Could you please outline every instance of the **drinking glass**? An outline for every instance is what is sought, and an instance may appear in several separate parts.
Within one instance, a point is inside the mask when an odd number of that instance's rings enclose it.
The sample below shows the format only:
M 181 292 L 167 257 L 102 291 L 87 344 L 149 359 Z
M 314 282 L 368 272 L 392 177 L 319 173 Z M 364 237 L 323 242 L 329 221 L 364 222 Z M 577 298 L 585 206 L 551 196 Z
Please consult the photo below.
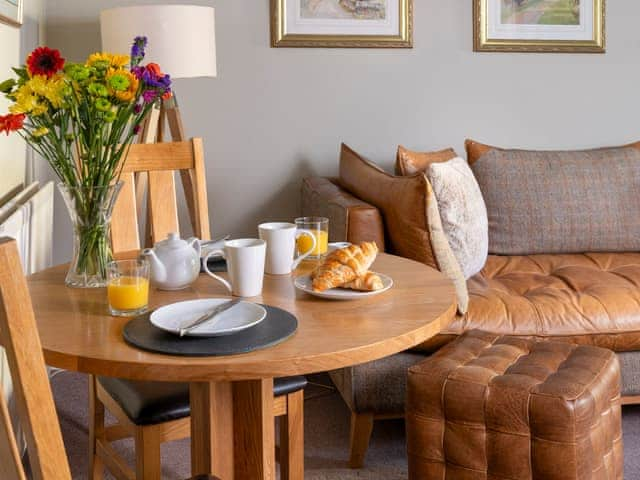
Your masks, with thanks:
M 307 258 L 312 259 L 320 259 L 325 256 L 328 250 L 328 239 L 329 219 L 324 217 L 301 217 L 294 220 L 297 228 L 311 233 L 315 236 L 316 244 Z M 298 256 L 311 249 L 312 241 L 307 235 L 298 237 L 296 243 Z
M 135 316 L 145 312 L 148 308 L 149 290 L 149 272 L 150 270 L 148 261 L 144 259 L 130 260 L 112 261 L 107 266 L 107 291 L 110 314 L 116 316 Z

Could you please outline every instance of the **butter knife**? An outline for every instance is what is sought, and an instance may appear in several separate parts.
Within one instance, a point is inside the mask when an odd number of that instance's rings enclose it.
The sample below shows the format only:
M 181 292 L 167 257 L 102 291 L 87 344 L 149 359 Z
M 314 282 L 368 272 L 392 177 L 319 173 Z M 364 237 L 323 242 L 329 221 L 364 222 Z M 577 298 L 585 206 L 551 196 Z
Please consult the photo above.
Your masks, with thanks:
M 218 315 L 223 312 L 228 310 L 237 304 L 242 300 L 238 299 L 234 299 L 223 303 L 209 310 L 195 320 L 185 326 L 181 327 L 179 331 L 179 336 L 182 337 L 187 333 L 193 329 L 211 320 Z

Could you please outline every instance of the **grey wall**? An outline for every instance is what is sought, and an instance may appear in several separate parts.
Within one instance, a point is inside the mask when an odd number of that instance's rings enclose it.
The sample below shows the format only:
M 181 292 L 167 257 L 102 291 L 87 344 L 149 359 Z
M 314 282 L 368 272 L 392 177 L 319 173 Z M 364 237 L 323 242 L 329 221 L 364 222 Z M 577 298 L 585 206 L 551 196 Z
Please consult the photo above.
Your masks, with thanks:
M 213 233 L 255 234 L 255 225 L 264 219 L 291 218 L 298 213 L 300 177 L 313 174 L 336 174 L 339 142 L 344 141 L 390 170 L 398 142 L 415 149 L 432 149 L 453 146 L 462 153 L 465 136 L 505 146 L 540 148 L 571 148 L 618 144 L 640 139 L 640 28 L 640 1 L 618 0 L 607 2 L 608 54 L 602 55 L 473 54 L 471 0 L 415 0 L 415 47 L 411 50 L 270 49 L 268 0 L 226 0 L 178 2 L 170 3 L 197 3 L 216 7 L 218 78 L 178 81 L 176 86 L 189 136 L 205 137 L 210 207 Z M 112 0 L 57 0 L 48 4 L 48 44 L 63 49 L 67 57 L 78 60 L 99 47 L 98 11 L 109 6 L 160 2 Z M 59 220 L 56 247 L 58 261 L 68 254 L 68 228 Z

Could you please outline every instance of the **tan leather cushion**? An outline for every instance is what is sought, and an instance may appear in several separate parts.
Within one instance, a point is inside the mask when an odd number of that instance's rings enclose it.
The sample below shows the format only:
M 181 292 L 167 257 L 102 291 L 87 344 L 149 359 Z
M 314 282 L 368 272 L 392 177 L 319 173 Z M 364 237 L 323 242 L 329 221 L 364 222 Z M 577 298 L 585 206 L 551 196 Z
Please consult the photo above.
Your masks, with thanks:
M 410 150 L 398 145 L 395 169 L 397 175 L 406 176 L 421 172 L 424 173 L 431 163 L 438 163 L 450 160 L 457 157 L 455 150 L 450 148 L 432 152 L 419 152 Z
M 620 371 L 616 356 L 606 349 L 492 335 L 485 332 L 473 331 L 466 334 L 423 362 L 409 369 L 406 412 L 409 480 L 436 479 L 469 480 L 504 479 L 623 480 L 623 454 L 620 397 Z
M 458 317 L 433 341 L 424 346 L 428 351 L 465 331 L 479 328 L 497 334 L 543 337 L 608 348 L 618 352 L 640 350 L 640 253 L 593 254 L 513 256 L 490 256 L 483 271 L 468 281 L 470 300 L 468 314 Z
M 424 174 L 403 177 L 390 175 L 343 144 L 340 159 L 340 184 L 359 198 L 379 208 L 383 216 L 386 229 L 388 250 L 392 253 L 427 264 L 441 271 L 454 282 L 458 300 L 458 309 L 461 313 L 466 311 L 468 296 L 463 275 L 444 234 L 432 189 Z

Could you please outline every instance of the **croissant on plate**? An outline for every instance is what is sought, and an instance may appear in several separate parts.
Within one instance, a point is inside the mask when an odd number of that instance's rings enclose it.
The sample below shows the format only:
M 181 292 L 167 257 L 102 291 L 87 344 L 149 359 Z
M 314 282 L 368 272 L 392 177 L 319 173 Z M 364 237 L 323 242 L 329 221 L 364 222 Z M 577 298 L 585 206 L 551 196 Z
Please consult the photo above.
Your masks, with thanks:
M 324 261 L 316 270 L 312 276 L 312 286 L 315 291 L 320 292 L 346 284 L 366 274 L 377 255 L 378 248 L 375 242 L 363 242 L 358 245 L 353 245 L 340 249 L 334 251 L 326 257 Z
M 341 288 L 350 289 L 360 291 L 372 291 L 381 290 L 384 286 L 382 281 L 380 277 L 375 273 L 370 271 L 361 276 L 356 278 L 356 279 L 341 286 Z

